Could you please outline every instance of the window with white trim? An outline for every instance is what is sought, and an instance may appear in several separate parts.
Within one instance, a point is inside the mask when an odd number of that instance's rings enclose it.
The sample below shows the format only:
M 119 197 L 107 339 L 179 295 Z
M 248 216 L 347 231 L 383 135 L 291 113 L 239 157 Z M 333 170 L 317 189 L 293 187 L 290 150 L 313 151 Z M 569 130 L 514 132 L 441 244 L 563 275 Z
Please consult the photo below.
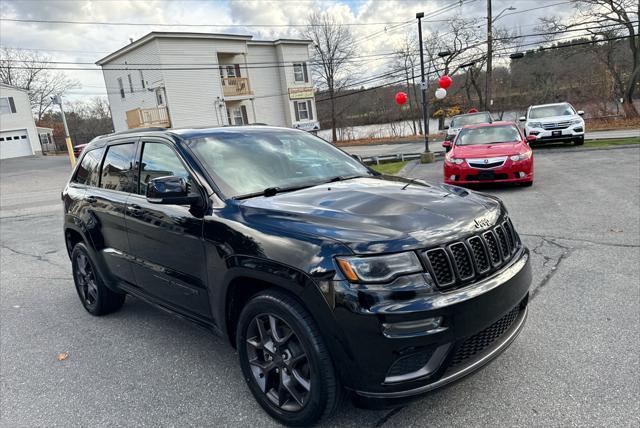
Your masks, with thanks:
M 0 114 L 9 114 L 16 113 L 15 103 L 13 97 L 2 97 L 4 98 L 0 98 Z
M 139 70 L 139 75 L 142 89 L 145 89 L 146 85 L 144 78 L 143 71 L 144 70 Z
M 131 94 L 132 92 L 133 95 L 134 91 L 132 80 L 131 74 L 128 74 L 128 80 L 130 92 Z
M 120 94 L 121 99 L 125 99 L 125 93 L 122 78 L 118 78 L 117 80 Z
M 308 121 L 313 120 L 312 100 L 306 100 L 304 101 L 294 101 L 294 107 L 295 117 L 296 121 Z
M 301 62 L 303 63 L 295 63 L 293 64 L 294 76 L 294 81 L 297 82 L 309 82 L 308 75 L 307 66 L 306 62 Z

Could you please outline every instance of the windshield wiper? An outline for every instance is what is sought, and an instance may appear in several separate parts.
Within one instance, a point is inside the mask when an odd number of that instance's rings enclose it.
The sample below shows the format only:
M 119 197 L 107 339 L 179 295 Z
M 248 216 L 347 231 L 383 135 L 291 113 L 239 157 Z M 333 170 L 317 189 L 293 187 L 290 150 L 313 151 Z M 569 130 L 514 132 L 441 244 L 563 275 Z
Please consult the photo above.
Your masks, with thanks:
M 268 187 L 261 191 L 248 194 L 241 195 L 233 197 L 233 199 L 246 199 L 258 196 L 270 197 L 280 193 L 283 193 L 302 189 L 312 187 L 318 184 L 315 183 L 313 184 L 307 184 L 281 188 L 282 187 Z
M 330 183 L 335 182 L 344 181 L 356 178 L 365 177 L 361 175 L 355 175 L 353 176 L 337 176 L 323 182 L 324 183 Z

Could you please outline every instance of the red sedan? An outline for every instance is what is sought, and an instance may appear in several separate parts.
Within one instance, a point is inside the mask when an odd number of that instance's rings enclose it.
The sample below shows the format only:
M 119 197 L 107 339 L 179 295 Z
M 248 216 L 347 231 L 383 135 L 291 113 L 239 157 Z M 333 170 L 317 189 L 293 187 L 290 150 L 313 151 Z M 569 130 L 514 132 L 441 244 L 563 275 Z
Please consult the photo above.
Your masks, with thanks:
M 526 186 L 532 186 L 534 177 L 534 161 L 532 151 L 528 142 L 536 139 L 532 135 L 527 141 L 521 131 L 513 122 L 495 122 L 490 123 L 466 126 L 460 131 L 453 142 L 444 141 L 443 145 L 447 150 L 444 165 L 444 183 L 460 185 L 484 183 L 490 182 L 501 183 L 519 183 Z

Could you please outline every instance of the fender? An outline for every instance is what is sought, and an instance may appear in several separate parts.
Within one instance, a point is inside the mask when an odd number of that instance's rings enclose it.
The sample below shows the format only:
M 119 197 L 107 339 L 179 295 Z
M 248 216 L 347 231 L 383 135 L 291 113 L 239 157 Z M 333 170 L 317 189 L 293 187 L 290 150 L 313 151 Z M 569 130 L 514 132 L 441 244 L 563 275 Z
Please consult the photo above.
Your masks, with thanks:
M 343 382 L 348 389 L 352 377 L 351 374 L 357 371 L 357 363 L 348 350 L 347 340 L 333 315 L 333 310 L 335 306 L 333 280 L 321 281 L 321 285 L 307 274 L 290 266 L 269 260 L 248 256 L 237 256 L 229 256 L 226 260 L 228 268 L 218 289 L 213 288 L 211 297 L 213 321 L 216 325 L 215 330 L 225 336 L 227 332 L 227 301 L 230 284 L 238 278 L 253 279 L 271 284 L 289 292 L 306 308 L 312 307 L 316 310 L 307 310 L 317 325 L 334 360 L 342 363 L 335 367 L 340 373 Z
M 67 231 L 71 230 L 79 234 L 83 242 L 88 249 L 101 278 L 105 279 L 105 285 L 115 292 L 122 292 L 122 290 L 116 285 L 117 283 L 109 273 L 90 235 L 87 231 L 86 225 L 79 216 L 69 213 L 65 214 L 64 227 L 64 235 L 68 256 L 71 257 L 72 248 L 71 243 L 67 237 Z

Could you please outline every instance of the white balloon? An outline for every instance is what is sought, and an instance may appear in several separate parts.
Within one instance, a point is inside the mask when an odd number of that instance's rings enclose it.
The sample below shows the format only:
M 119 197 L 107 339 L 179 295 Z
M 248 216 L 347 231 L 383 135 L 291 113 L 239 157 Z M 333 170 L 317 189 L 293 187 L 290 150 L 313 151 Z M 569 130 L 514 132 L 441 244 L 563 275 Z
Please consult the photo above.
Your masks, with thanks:
M 435 97 L 438 99 L 443 99 L 446 97 L 447 93 L 446 89 L 440 88 L 438 88 L 435 92 Z

